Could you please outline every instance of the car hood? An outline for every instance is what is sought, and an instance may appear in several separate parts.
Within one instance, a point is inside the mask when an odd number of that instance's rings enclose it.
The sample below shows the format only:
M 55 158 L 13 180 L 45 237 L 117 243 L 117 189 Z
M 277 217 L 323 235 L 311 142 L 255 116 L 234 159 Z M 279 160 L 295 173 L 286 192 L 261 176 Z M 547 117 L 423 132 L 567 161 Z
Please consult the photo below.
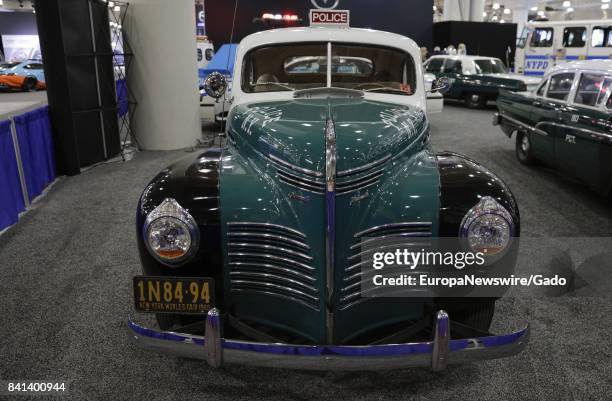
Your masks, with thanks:
M 362 99 L 296 99 L 289 101 L 276 102 L 252 103 L 235 106 L 232 110 L 229 129 L 230 140 L 240 137 L 240 142 L 246 141 L 254 151 L 267 158 L 271 156 L 298 167 L 323 174 L 325 163 L 325 133 L 326 121 L 331 119 L 336 127 L 337 167 L 338 172 L 355 168 L 403 152 L 414 143 L 419 141 L 427 126 L 426 116 L 423 111 L 414 107 Z

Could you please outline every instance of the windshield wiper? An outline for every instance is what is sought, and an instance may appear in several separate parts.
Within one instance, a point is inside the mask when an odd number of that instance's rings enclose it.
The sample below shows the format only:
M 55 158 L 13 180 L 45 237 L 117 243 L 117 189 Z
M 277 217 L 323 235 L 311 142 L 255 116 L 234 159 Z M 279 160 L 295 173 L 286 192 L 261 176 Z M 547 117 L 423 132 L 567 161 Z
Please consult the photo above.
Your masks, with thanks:
M 289 83 L 271 82 L 261 82 L 257 83 L 250 83 L 250 86 L 256 87 L 258 86 L 269 85 L 273 85 L 277 86 L 293 91 L 296 89 L 290 86 L 289 87 Z

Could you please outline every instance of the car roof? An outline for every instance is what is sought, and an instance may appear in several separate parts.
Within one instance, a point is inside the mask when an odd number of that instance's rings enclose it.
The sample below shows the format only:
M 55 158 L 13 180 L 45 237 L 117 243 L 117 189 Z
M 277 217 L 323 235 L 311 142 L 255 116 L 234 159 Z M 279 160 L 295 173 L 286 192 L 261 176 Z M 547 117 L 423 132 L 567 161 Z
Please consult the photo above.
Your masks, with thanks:
M 429 58 L 448 58 L 460 60 L 467 60 L 465 59 L 474 60 L 499 60 L 498 58 L 485 56 L 467 55 L 447 55 L 442 54 L 438 55 L 434 55 Z
M 604 71 L 612 73 L 612 59 L 603 59 L 601 60 L 578 60 L 565 63 L 558 64 L 552 68 L 551 72 L 562 70 L 570 69 L 579 70 L 589 70 Z
M 412 39 L 398 34 L 370 29 L 354 28 L 310 27 L 299 27 L 295 28 L 284 28 L 261 31 L 247 36 L 239 43 L 243 51 L 260 46 L 296 42 L 335 42 L 372 44 L 391 47 L 408 50 L 412 53 L 420 53 L 419 47 Z

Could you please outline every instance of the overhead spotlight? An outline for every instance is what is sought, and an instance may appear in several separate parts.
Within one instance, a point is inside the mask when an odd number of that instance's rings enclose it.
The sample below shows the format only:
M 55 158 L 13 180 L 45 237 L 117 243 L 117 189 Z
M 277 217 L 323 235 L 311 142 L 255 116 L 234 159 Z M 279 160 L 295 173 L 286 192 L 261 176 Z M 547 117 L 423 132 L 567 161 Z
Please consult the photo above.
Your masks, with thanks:
M 610 5 L 606 3 L 601 5 L 601 9 L 604 10 L 609 9 Z
M 566 11 L 569 13 L 570 12 L 574 12 L 574 8 L 572 7 L 568 7 Z
M 563 1 L 562 5 L 564 8 L 568 8 L 571 7 L 571 2 L 569 1 Z
M 503 12 L 505 14 L 509 14 L 511 13 L 511 9 L 509 8 L 505 8 Z
M 492 6 L 492 7 L 494 10 L 498 10 L 500 8 L 500 4 L 498 3 L 494 3 Z

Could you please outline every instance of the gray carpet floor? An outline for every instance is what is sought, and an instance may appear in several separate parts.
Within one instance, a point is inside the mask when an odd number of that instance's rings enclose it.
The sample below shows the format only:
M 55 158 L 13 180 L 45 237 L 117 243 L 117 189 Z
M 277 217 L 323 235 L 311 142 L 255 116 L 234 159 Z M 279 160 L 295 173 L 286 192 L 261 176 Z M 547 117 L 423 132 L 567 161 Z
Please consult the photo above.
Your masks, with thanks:
M 69 381 L 70 393 L 61 399 L 90 400 L 309 400 L 313 399 L 368 400 L 609 400 L 612 393 L 612 301 L 604 297 L 517 293 L 499 302 L 492 330 L 498 332 L 517 329 L 530 320 L 533 334 L 526 352 L 512 358 L 452 367 L 438 374 L 425 369 L 359 373 L 309 372 L 229 366 L 211 371 L 203 362 L 173 358 L 136 349 L 127 339 L 125 318 L 131 310 L 131 277 L 140 272 L 135 244 L 134 215 L 139 193 L 156 172 L 186 152 L 170 152 L 140 152 L 129 162 L 100 165 L 76 177 L 60 179 L 20 222 L 0 237 L 0 379 Z M 500 175 L 515 192 L 521 209 L 524 237 L 603 237 L 612 235 L 612 208 L 608 201 L 547 169 L 522 167 L 515 159 L 513 143 L 489 123 L 493 110 L 475 111 L 451 104 L 432 118 L 432 147 L 462 152 L 482 162 Z M 525 264 L 533 263 L 535 252 L 521 256 Z

